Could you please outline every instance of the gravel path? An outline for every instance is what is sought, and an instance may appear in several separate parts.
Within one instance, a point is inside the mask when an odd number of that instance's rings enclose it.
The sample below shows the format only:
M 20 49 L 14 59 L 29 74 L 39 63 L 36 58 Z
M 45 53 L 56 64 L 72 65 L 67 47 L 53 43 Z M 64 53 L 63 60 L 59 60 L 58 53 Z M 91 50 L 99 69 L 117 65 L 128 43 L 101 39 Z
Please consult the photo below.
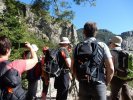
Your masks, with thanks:
M 47 99 L 45 100 L 57 100 L 55 99 L 56 95 L 56 89 L 54 89 L 54 78 L 51 78 L 50 81 L 49 90 L 47 95 Z M 76 93 L 78 92 L 74 93 L 73 89 L 69 95 L 68 94 L 68 99 L 66 100 L 78 100 L 78 97 Z M 107 91 L 107 95 L 106 93 L 108 99 L 106 100 L 110 100 L 110 91 Z M 133 88 L 132 89 L 131 87 L 130 92 L 133 96 Z M 77 82 L 76 82 L 77 84 L 79 83 Z M 76 89 L 75 87 L 74 89 Z M 132 98 L 133 98 L 133 97 L 132 96 Z

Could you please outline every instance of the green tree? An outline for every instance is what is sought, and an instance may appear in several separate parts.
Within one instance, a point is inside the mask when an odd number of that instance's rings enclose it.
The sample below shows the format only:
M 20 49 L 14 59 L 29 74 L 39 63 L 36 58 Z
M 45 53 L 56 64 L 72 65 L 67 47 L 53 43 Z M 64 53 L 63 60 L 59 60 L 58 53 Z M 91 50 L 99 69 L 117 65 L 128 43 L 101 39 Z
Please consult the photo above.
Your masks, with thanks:
M 40 16 L 45 15 L 47 14 L 45 13 L 48 13 L 54 17 L 58 19 L 55 21 L 66 20 L 71 21 L 74 17 L 74 13 L 71 8 L 71 3 L 70 1 L 58 0 L 32 0 L 33 4 L 32 2 L 31 7 L 36 14 Z M 95 1 L 97 0 L 73 0 L 74 3 L 78 5 L 81 5 L 79 4 L 83 3 L 90 2 L 88 3 L 92 6 L 95 6 Z

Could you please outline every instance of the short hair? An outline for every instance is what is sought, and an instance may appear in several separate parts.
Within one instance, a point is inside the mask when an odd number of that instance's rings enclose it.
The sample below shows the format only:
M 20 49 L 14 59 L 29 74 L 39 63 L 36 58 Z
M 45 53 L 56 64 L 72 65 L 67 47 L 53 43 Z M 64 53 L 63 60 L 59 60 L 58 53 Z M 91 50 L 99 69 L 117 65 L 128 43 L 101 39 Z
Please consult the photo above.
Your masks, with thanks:
M 2 36 L 0 36 L 0 55 L 6 55 L 7 51 L 7 49 L 11 49 L 11 43 L 9 39 L 4 35 Z
M 97 23 L 91 22 L 86 22 L 84 26 L 84 29 L 86 37 L 92 37 L 96 36 L 97 30 L 98 30 L 96 24 Z

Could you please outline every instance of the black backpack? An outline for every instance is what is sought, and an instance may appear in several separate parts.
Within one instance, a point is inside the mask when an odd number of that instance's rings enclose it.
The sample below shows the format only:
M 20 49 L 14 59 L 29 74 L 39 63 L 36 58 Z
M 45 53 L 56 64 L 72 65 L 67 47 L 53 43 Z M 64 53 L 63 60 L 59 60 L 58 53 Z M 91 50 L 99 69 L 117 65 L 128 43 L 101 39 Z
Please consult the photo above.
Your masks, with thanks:
M 132 54 L 131 54 L 128 52 L 124 50 L 112 50 L 118 54 L 118 65 L 116 69 L 115 67 L 116 74 L 119 78 L 124 79 L 133 78 L 133 58 Z
M 92 41 L 94 42 L 82 42 L 77 45 L 75 49 L 74 58 L 74 67 L 76 67 L 76 74 L 79 81 L 81 81 L 87 78 L 84 76 L 88 75 L 89 76 L 89 80 L 87 79 L 89 81 L 97 81 L 101 80 L 102 77 L 103 79 L 104 73 L 104 58 L 103 60 L 104 49 L 99 45 L 97 41 Z M 103 76 L 100 76 L 101 75 Z
M 59 60 L 58 54 L 59 50 L 57 49 L 58 50 L 53 49 L 49 49 L 46 51 L 45 58 L 45 62 L 44 60 L 45 64 L 44 67 L 44 71 L 50 75 L 50 77 L 58 77 L 59 76 L 61 72 L 61 68 L 59 66 L 59 62 L 58 64 Z
M 9 62 L 7 61 L 3 61 L 5 62 L 1 62 L 0 65 L 0 89 L 1 93 L 0 96 L 0 100 L 24 100 L 24 99 L 26 95 L 25 93 L 27 93 L 22 89 L 21 82 L 21 78 L 17 70 L 13 69 L 14 68 L 8 69 L 6 68 L 8 67 L 6 67 Z

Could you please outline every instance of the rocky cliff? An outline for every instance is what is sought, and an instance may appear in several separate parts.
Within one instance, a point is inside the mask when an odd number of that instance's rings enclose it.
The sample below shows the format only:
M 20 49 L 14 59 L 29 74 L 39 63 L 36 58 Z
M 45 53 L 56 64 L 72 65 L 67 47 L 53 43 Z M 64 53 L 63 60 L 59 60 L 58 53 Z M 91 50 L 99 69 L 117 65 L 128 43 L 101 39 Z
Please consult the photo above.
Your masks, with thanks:
M 28 28 L 29 31 L 35 33 L 36 35 L 37 36 L 41 38 L 47 40 L 45 41 L 50 41 L 54 43 L 58 43 L 61 37 L 63 36 L 67 36 L 73 44 L 76 44 L 78 41 L 76 29 L 75 30 L 74 25 L 68 22 L 66 23 L 65 21 L 63 24 L 53 23 L 54 22 L 49 23 L 43 18 L 39 18 L 38 20 L 34 19 L 37 17 L 33 14 L 35 13 L 32 13 L 30 7 L 26 5 L 25 6 L 25 10 L 26 8 L 25 14 L 26 12 L 25 16 L 26 14 L 25 18 L 29 27 Z
M 25 17 L 27 21 L 28 26 L 29 24 L 28 30 L 34 33 L 41 38 L 47 40 L 45 41 L 50 41 L 54 43 L 58 43 L 60 39 L 60 37 L 65 36 L 67 36 L 73 44 L 76 44 L 78 42 L 77 33 L 76 29 L 75 29 L 73 24 L 69 23 L 65 23 L 61 24 L 50 22 L 52 23 L 48 23 L 44 18 L 40 18 L 37 20 L 35 20 L 35 16 L 34 13 L 31 12 L 29 7 L 26 7 L 26 17 Z
M 30 6 L 25 4 L 21 4 L 22 8 L 20 12 L 23 13 L 23 18 L 22 15 L 20 16 L 17 16 L 21 19 L 25 20 L 25 21 L 27 25 L 27 30 L 32 33 L 36 35 L 37 38 L 40 38 L 46 40 L 44 41 L 49 41 L 54 43 L 58 43 L 61 37 L 63 36 L 67 36 L 70 40 L 73 43 L 71 44 L 76 44 L 78 42 L 77 33 L 76 29 L 75 29 L 73 24 L 69 22 L 60 23 L 56 23 L 51 21 L 51 22 L 48 23 L 45 19 L 45 18 L 42 17 L 38 18 L 37 17 L 31 10 Z M 0 14 L 3 14 L 5 9 L 6 9 L 6 5 L 4 4 L 3 0 L 0 0 Z M 55 19 L 51 17 L 52 20 Z
M 6 7 L 2 0 L 0 0 L 0 14 L 4 14 L 3 13 L 6 8 Z
M 60 23 L 51 21 L 49 22 L 45 20 L 46 19 L 42 17 L 38 18 L 36 16 L 31 10 L 30 6 L 28 5 L 22 4 L 22 8 L 21 12 L 22 12 L 24 16 L 20 18 L 24 18 L 25 21 L 27 25 L 27 30 L 32 33 L 38 38 L 43 39 L 46 41 L 49 41 L 54 43 L 58 43 L 60 38 L 60 37 L 65 36 L 69 37 L 70 41 L 71 39 L 72 44 L 77 44 L 77 42 L 83 40 L 83 37 L 81 33 L 82 33 L 82 29 L 76 30 L 73 24 L 69 22 Z M 133 31 L 129 31 L 127 32 L 123 32 L 121 35 L 124 40 L 123 43 L 123 48 L 128 50 L 133 51 Z M 98 33 L 97 38 L 101 41 L 108 42 L 109 38 L 114 35 L 113 33 L 109 31 L 104 29 L 100 29 Z M 0 14 L 3 14 L 6 9 L 6 6 L 2 0 L 0 0 Z M 51 17 L 52 20 L 55 18 Z
M 123 48 L 132 52 L 133 52 L 133 31 L 126 31 L 128 32 L 123 32 L 121 35 L 124 40 L 123 43 Z

